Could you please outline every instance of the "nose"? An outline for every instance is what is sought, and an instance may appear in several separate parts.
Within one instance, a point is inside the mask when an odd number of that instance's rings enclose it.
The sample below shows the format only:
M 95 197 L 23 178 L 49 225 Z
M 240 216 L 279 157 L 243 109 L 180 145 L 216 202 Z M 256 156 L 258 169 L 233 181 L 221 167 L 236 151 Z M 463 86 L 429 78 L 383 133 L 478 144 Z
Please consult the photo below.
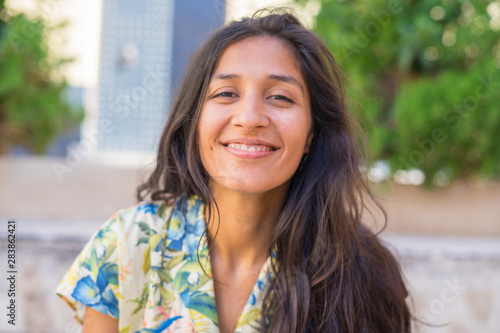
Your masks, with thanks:
M 253 130 L 260 127 L 267 127 L 269 124 L 269 120 L 268 115 L 265 108 L 265 105 L 258 96 L 253 95 L 249 95 L 241 100 L 238 104 L 232 118 L 232 124 L 243 128 L 249 131 Z

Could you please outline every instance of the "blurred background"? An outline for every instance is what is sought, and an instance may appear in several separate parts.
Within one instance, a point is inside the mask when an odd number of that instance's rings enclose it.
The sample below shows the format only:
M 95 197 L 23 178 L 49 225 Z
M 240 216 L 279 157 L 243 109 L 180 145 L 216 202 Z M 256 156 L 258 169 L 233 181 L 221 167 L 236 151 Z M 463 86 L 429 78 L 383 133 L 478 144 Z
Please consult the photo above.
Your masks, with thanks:
M 301 20 L 324 39 L 345 74 L 350 107 L 365 129 L 371 155 L 363 166 L 389 218 L 382 237 L 399 258 L 410 290 L 415 317 L 431 325 L 415 324 L 417 332 L 500 333 L 500 63 L 500 0 L 358 0 L 263 1 L 237 0 L 0 0 L 0 216 L 1 308 L 7 307 L 7 220 L 17 220 L 17 326 L 9 325 L 5 317 L 0 322 L 0 332 L 82 332 L 69 307 L 55 296 L 54 289 L 86 241 L 101 224 L 117 210 L 135 204 L 135 189 L 151 169 L 159 136 L 180 79 L 192 53 L 214 29 L 266 6 L 288 6 L 294 8 Z M 367 222 L 378 231 L 383 227 L 382 220 L 367 217 Z

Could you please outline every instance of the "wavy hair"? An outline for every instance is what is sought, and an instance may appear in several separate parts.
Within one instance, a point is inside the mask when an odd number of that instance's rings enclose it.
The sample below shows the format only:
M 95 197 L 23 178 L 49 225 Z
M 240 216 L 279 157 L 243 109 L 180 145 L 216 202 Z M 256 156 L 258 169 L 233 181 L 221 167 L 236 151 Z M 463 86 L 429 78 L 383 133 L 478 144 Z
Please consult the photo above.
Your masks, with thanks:
M 337 332 L 348 333 L 371 332 L 397 333 L 410 332 L 411 316 L 405 300 L 407 293 L 398 262 L 378 239 L 362 222 L 363 211 L 367 208 L 366 199 L 375 200 L 359 167 L 363 162 L 357 134 L 358 125 L 347 110 L 341 72 L 323 40 L 316 34 L 302 25 L 294 15 L 281 9 L 259 11 L 252 17 L 233 22 L 216 31 L 204 44 L 192 60 L 182 82 L 161 137 L 156 166 L 148 180 L 137 189 L 137 200 L 144 200 L 148 194 L 154 200 L 169 200 L 184 194 L 197 194 L 209 208 L 214 199 L 208 189 L 208 175 L 202 164 L 198 147 L 198 122 L 210 80 L 220 58 L 227 47 L 246 38 L 260 36 L 270 36 L 284 42 L 294 53 L 296 62 L 305 80 L 309 92 L 314 134 L 310 151 L 292 177 L 284 206 L 275 224 L 269 251 L 276 249 L 277 267 L 273 267 L 274 275 L 264 299 L 260 329 L 263 332 Z

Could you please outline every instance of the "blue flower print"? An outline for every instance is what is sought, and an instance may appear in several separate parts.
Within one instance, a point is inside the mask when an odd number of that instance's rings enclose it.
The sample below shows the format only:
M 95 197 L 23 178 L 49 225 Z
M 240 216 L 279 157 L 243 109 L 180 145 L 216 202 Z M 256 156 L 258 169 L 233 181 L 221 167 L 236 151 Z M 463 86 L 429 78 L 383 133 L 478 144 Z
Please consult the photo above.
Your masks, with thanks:
M 97 276 L 96 283 L 89 275 L 79 280 L 76 285 L 71 296 L 78 301 L 94 309 L 117 318 L 118 318 L 118 301 L 110 288 L 106 289 L 109 283 L 114 283 L 117 279 L 118 268 L 116 264 L 112 263 L 107 263 L 100 268 Z
M 186 306 L 189 306 L 190 300 L 190 290 L 191 289 L 187 288 L 180 294 L 180 296 L 182 300 Z
M 262 292 L 265 289 L 266 285 L 266 281 L 261 277 L 259 277 L 257 281 L 256 287 L 259 289 L 258 293 Z M 247 304 L 254 305 L 256 304 L 256 299 L 255 292 L 256 294 L 255 286 L 247 302 Z M 269 282 L 270 278 L 269 272 L 266 276 L 266 278 Z
M 261 289 L 261 291 L 265 289 L 266 284 L 264 280 L 265 279 L 259 278 L 258 277 L 257 285 L 260 291 Z M 267 274 L 266 279 L 269 280 L 270 280 L 270 278 L 269 274 Z
M 194 253 L 197 249 L 198 243 L 205 229 L 205 222 L 204 218 L 200 213 L 201 199 L 188 200 L 184 198 L 180 198 L 177 203 L 177 206 L 173 213 L 167 236 L 167 240 L 170 241 L 169 248 L 190 253 Z
M 150 203 L 145 203 L 147 204 L 142 204 L 136 208 L 138 212 L 144 211 L 145 213 L 149 213 L 155 215 L 157 214 L 157 210 L 159 205 Z
M 191 272 L 188 277 L 187 279 L 187 283 L 191 286 L 197 286 L 200 280 L 200 276 L 201 276 L 200 272 Z
M 165 320 L 161 323 L 156 328 L 152 329 L 143 329 L 139 332 L 156 333 L 161 333 L 171 325 L 177 320 L 183 317 L 181 316 L 175 316 L 177 317 L 170 318 Z
M 248 301 L 247 300 L 247 304 L 254 305 L 255 305 L 256 301 L 256 297 L 254 293 L 255 292 L 252 292 Z

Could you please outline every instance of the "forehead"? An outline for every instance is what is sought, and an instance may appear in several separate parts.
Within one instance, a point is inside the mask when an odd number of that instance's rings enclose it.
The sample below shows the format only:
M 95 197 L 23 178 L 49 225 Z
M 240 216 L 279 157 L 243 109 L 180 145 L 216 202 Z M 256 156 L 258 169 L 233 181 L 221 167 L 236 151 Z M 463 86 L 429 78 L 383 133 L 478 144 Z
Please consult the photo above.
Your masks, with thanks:
M 289 74 L 293 75 L 299 80 L 304 81 L 296 60 L 292 47 L 285 42 L 277 38 L 268 36 L 258 36 L 256 37 L 249 37 L 230 45 L 223 53 L 214 72 L 215 75 L 221 72 L 228 73 L 246 73 L 255 75 L 272 73 L 281 74 Z

